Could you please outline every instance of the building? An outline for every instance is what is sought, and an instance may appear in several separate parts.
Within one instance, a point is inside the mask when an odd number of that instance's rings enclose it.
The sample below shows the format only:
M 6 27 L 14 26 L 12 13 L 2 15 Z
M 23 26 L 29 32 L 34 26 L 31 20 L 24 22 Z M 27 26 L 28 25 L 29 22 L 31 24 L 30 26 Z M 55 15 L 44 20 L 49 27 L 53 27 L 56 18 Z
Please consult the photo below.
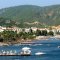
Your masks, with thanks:
M 6 27 L 4 27 L 0 26 L 0 32 L 4 32 L 2 31 L 6 30 Z

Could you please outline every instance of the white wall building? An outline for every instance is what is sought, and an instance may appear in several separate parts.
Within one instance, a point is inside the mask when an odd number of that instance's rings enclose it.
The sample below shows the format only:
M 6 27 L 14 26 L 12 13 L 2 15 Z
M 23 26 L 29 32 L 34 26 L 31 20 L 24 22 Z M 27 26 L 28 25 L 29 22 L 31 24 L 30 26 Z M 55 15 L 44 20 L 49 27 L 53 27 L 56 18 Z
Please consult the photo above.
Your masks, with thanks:
M 30 28 L 34 31 L 32 32 L 36 32 L 38 28 L 34 27 L 32 27 Z
M 0 32 L 4 32 L 2 31 L 6 30 L 6 27 L 4 27 L 0 26 Z
M 25 32 L 28 32 L 26 33 L 30 32 L 30 28 L 25 28 Z

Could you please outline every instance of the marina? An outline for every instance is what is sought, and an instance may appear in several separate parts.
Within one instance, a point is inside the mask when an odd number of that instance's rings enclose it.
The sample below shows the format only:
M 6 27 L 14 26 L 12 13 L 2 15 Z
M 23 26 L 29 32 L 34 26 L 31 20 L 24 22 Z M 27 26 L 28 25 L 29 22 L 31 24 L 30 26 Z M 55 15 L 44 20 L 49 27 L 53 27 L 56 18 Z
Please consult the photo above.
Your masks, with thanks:
M 27 47 L 24 47 L 22 48 L 20 53 L 16 53 L 18 52 L 12 50 L 10 51 L 3 51 L 5 50 L 0 51 L 0 56 L 32 56 L 31 48 Z M 41 55 L 46 54 L 42 52 L 38 52 L 34 54 L 37 55 Z

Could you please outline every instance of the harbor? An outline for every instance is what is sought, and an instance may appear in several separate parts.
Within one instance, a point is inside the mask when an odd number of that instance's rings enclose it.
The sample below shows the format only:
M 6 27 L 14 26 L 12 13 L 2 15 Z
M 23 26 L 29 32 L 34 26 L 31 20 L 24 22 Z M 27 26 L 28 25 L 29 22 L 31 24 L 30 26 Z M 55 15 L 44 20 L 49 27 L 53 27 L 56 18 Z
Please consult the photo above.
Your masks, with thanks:
M 7 51 L 3 51 L 5 50 L 0 51 L 0 56 L 32 56 L 32 53 L 30 49 L 32 48 L 27 47 L 23 47 L 25 48 L 22 48 L 20 53 L 18 53 L 14 50 L 13 52 L 13 50 Z M 34 54 L 37 55 L 42 55 L 46 53 L 38 52 Z

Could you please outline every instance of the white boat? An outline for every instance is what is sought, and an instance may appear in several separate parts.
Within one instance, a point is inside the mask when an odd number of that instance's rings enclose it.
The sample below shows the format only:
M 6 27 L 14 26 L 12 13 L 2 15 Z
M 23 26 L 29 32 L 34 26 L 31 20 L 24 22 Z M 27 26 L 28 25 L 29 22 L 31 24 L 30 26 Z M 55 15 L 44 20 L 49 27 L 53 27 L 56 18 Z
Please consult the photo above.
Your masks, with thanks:
M 29 47 L 25 47 L 23 48 L 22 49 L 22 50 L 20 54 L 22 56 L 27 56 L 31 55 L 31 51 Z
M 37 55 L 41 55 L 46 54 L 42 52 L 38 52 L 34 54 Z
M 1 53 L 0 51 L 0 56 L 11 56 L 16 55 L 16 51 L 14 50 L 15 51 L 10 50 L 12 51 L 3 51 L 3 49 Z
M 60 48 L 60 46 L 57 47 Z

